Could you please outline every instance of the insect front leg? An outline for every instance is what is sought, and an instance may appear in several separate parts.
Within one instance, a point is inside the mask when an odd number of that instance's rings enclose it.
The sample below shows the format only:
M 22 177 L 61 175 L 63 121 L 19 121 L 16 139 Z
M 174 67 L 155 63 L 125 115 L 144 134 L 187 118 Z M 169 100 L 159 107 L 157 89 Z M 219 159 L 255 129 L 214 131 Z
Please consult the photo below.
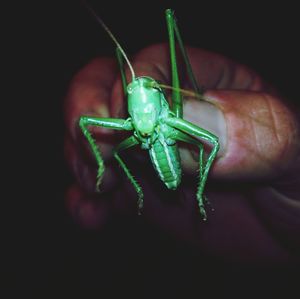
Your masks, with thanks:
M 175 136 L 175 139 L 194 144 L 198 144 L 200 151 L 200 162 L 199 160 L 200 168 L 200 178 L 197 193 L 197 199 L 199 207 L 203 220 L 206 220 L 206 213 L 204 207 L 204 198 L 203 194 L 205 187 L 210 168 L 218 153 L 219 147 L 218 137 L 207 131 L 189 122 L 182 119 L 173 117 L 166 119 L 166 123 L 179 131 Z M 213 145 L 213 148 L 210 153 L 205 163 L 204 161 L 203 148 L 202 144 L 200 147 L 200 141 L 196 139 L 192 142 L 191 137 L 195 138 L 199 138 L 207 141 Z M 185 137 L 185 134 L 190 135 Z
M 96 181 L 96 190 L 99 191 L 99 189 L 105 168 L 101 153 L 91 133 L 88 128 L 90 126 L 95 126 L 112 129 L 117 130 L 133 130 L 132 124 L 130 119 L 124 120 L 125 119 L 103 118 L 85 116 L 81 116 L 79 121 L 79 125 L 81 129 L 89 144 L 98 166 L 98 169 Z

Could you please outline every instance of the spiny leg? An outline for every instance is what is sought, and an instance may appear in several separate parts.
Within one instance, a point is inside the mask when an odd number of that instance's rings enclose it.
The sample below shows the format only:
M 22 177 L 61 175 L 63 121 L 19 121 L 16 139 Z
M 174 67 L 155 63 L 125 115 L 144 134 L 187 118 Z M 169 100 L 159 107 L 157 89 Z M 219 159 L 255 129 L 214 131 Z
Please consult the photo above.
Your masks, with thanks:
M 138 195 L 138 211 L 139 215 L 140 215 L 143 208 L 143 196 L 144 198 L 143 192 L 141 187 L 135 179 L 126 165 L 119 155 L 119 152 L 123 150 L 127 149 L 138 144 L 139 143 L 137 139 L 133 136 L 131 136 L 120 143 L 114 150 L 114 156 L 117 160 L 124 171 L 128 178 L 129 179 Z
M 178 141 L 182 141 L 186 143 L 196 145 L 199 149 L 199 179 L 200 183 L 202 178 L 205 167 L 204 151 L 203 144 L 198 140 L 194 139 L 185 133 L 178 131 L 176 131 L 173 138 Z M 207 218 L 205 208 L 205 204 L 209 203 L 205 195 L 202 194 L 202 197 L 200 197 L 200 202 L 198 203 L 199 205 L 200 212 L 204 220 L 208 219 Z
M 174 14 L 174 10 L 168 9 L 166 11 L 166 18 L 169 38 L 170 52 L 171 67 L 172 77 L 172 84 L 174 88 L 172 95 L 172 110 L 177 117 L 181 118 L 183 113 L 182 104 L 182 99 L 179 90 L 180 86 L 178 72 L 177 62 L 176 58 L 175 37 L 176 36 L 181 53 L 186 66 L 187 72 L 190 80 L 196 93 L 201 94 L 204 92 L 200 89 L 193 73 L 192 68 L 181 37 L 177 24 Z
M 79 125 L 81 129 L 89 144 L 93 154 L 96 160 L 98 167 L 96 182 L 96 190 L 99 191 L 99 189 L 105 168 L 101 153 L 92 135 L 88 129 L 88 126 L 96 126 L 101 127 L 118 130 L 133 130 L 132 125 L 130 119 L 124 120 L 125 119 L 102 118 L 95 117 L 81 116 L 79 121 Z
M 201 215 L 202 215 L 204 220 L 206 220 L 206 213 L 204 207 L 204 201 L 203 194 L 205 187 L 210 168 L 211 168 L 212 164 L 216 157 L 219 149 L 218 137 L 207 131 L 189 122 L 179 118 L 172 117 L 165 120 L 167 124 L 175 128 L 180 131 L 189 135 L 194 138 L 200 138 L 205 140 L 212 144 L 213 144 L 213 148 L 208 157 L 204 166 L 202 169 L 197 192 L 197 199 Z M 178 138 L 182 137 L 179 131 Z M 202 158 L 203 160 L 203 155 Z M 203 161 L 202 164 L 203 166 Z

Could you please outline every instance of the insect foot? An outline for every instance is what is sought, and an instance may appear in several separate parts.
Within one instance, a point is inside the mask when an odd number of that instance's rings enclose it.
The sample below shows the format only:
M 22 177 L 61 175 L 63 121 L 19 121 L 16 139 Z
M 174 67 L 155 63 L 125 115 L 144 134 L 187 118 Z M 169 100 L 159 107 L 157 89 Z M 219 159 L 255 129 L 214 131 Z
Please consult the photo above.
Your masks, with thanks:
M 103 169 L 101 169 L 99 168 L 97 173 L 96 182 L 96 192 L 100 192 L 100 186 L 102 181 L 103 175 Z
M 201 194 L 202 195 L 197 194 L 197 199 L 200 213 L 202 217 L 202 220 L 205 221 L 207 220 L 207 214 L 205 208 L 205 203 L 209 202 L 208 201 L 206 197 Z
M 143 203 L 143 195 L 141 195 L 140 197 L 139 195 L 138 202 L 138 214 L 139 216 L 142 215 L 143 211 L 144 204 Z
M 206 211 L 203 204 L 199 204 L 199 208 L 201 216 L 202 216 L 202 220 L 205 221 L 207 220 L 207 216 Z

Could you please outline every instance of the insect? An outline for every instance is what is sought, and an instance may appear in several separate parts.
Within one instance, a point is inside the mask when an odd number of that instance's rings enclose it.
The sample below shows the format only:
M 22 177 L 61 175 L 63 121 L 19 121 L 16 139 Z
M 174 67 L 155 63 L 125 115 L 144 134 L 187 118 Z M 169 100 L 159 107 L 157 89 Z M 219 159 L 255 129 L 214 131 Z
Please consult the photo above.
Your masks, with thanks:
M 183 119 L 182 95 L 185 91 L 181 89 L 178 75 L 175 46 L 177 42 L 185 64 L 189 78 L 197 95 L 200 99 L 204 92 L 199 87 L 194 76 L 188 57 L 181 38 L 173 10 L 169 9 L 165 11 L 168 32 L 172 80 L 172 87 L 158 83 L 154 78 L 144 76 L 136 77 L 134 70 L 121 46 L 104 22 L 89 8 L 99 22 L 116 44 L 116 55 L 120 67 L 123 89 L 128 101 L 128 111 L 129 117 L 125 119 L 113 118 L 102 118 L 91 116 L 80 116 L 79 125 L 92 151 L 98 165 L 97 180 L 96 187 L 99 189 L 105 168 L 101 153 L 88 127 L 95 126 L 116 130 L 132 131 L 132 135 L 115 147 L 113 154 L 136 191 L 138 199 L 138 212 L 142 212 L 144 195 L 141 187 L 134 177 L 121 157 L 119 153 L 138 144 L 143 149 L 148 150 L 151 161 L 160 179 L 169 189 L 176 190 L 180 183 L 182 174 L 180 158 L 177 143 L 179 141 L 194 145 L 199 148 L 199 180 L 196 197 L 203 220 L 207 219 L 205 208 L 206 199 L 203 193 L 210 169 L 219 149 L 218 137 L 206 130 L 195 125 Z M 201 139 L 213 145 L 209 155 L 205 159 L 203 145 Z M 127 84 L 124 68 L 124 59 L 128 65 L 131 73 L 131 82 Z M 172 91 L 171 106 L 168 102 L 163 90 L 169 87 Z

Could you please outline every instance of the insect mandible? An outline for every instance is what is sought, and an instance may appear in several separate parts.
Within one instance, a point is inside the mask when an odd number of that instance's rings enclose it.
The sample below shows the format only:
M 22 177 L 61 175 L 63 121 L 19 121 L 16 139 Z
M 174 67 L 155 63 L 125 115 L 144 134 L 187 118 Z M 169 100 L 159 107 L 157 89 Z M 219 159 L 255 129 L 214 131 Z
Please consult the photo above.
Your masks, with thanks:
M 120 156 L 120 152 L 139 144 L 142 149 L 148 150 L 153 165 L 159 177 L 167 188 L 174 190 L 180 185 L 182 173 L 180 158 L 177 143 L 179 141 L 194 145 L 199 148 L 199 181 L 196 196 L 200 212 L 204 221 L 207 219 L 205 208 L 206 199 L 203 193 L 210 169 L 217 155 L 219 148 L 218 136 L 183 119 L 182 95 L 184 91 L 180 87 L 176 56 L 175 41 L 176 37 L 189 77 L 196 94 L 200 98 L 204 95 L 196 81 L 185 49 L 179 31 L 173 10 L 169 9 L 165 11 L 168 32 L 172 80 L 172 97 L 170 106 L 162 89 L 169 87 L 159 83 L 154 79 L 146 76 L 137 77 L 124 51 L 114 36 L 102 20 L 89 8 L 99 22 L 117 45 L 116 54 L 120 69 L 124 93 L 128 99 L 128 111 L 129 117 L 125 119 L 113 118 L 102 118 L 91 116 L 80 116 L 79 125 L 86 138 L 98 165 L 96 189 L 99 189 L 105 168 L 101 153 L 88 127 L 95 126 L 116 130 L 132 131 L 133 134 L 114 148 L 113 154 L 134 188 L 138 196 L 138 208 L 139 214 L 143 207 L 143 191 Z M 212 148 L 206 159 L 201 139 L 212 144 Z M 128 65 L 133 79 L 127 84 L 124 67 L 124 59 Z

